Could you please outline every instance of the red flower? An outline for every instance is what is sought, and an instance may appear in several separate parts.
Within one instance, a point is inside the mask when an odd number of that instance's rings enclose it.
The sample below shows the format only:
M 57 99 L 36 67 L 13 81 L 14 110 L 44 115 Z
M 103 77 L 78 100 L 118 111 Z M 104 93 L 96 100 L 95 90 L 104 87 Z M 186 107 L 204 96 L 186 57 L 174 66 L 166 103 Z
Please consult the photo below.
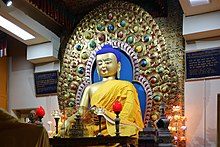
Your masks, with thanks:
M 36 115 L 42 117 L 45 115 L 45 111 L 42 106 L 41 106 L 37 108 L 36 111 Z
M 113 111 L 116 112 L 121 112 L 122 108 L 122 104 L 117 100 L 116 100 L 113 105 Z

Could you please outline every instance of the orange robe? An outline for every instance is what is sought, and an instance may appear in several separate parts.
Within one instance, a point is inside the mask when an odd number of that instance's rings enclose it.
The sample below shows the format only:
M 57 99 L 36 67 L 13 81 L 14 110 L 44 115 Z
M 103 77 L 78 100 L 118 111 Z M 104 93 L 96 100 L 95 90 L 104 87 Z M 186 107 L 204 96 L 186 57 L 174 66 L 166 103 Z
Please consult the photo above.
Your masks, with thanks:
M 120 136 L 136 136 L 137 138 L 138 132 L 138 131 L 142 130 L 144 126 L 143 124 L 140 106 L 137 92 L 133 84 L 127 81 L 119 80 L 109 80 L 100 87 L 93 95 L 91 99 L 91 107 L 95 106 L 98 107 L 102 107 L 105 111 L 105 115 L 112 121 L 107 120 L 105 124 L 105 126 L 102 126 L 103 130 L 102 132 L 106 137 L 106 135 L 115 136 L 115 124 L 111 122 L 113 121 L 114 122 L 116 115 L 113 110 L 112 106 L 115 101 L 118 100 L 122 105 L 122 110 L 119 115 L 120 119 Z M 99 128 L 97 127 L 96 127 L 97 130 Z
M 3 109 L 0 108 L 0 146 L 3 147 L 50 147 L 49 138 L 46 129 L 42 126 L 38 126 L 34 124 L 30 124 L 24 123 L 19 122 L 15 117 L 11 116 L 8 112 Z

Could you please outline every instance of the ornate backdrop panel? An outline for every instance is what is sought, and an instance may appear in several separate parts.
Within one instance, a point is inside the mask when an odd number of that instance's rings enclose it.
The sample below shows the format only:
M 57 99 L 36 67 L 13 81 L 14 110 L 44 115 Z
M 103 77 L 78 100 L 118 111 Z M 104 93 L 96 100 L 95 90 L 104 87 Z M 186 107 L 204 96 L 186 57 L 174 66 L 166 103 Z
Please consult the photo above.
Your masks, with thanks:
M 176 105 L 178 97 L 176 97 L 177 93 L 177 87 L 178 79 L 175 67 L 173 67 L 169 58 L 168 53 L 170 49 L 167 46 L 164 36 L 161 32 L 159 27 L 152 17 L 140 7 L 131 3 L 117 1 L 113 1 L 97 7 L 82 19 L 72 34 L 66 47 L 58 83 L 58 95 L 59 105 L 66 117 L 70 116 L 75 110 L 75 106 L 78 105 L 84 88 L 89 84 L 92 83 L 91 77 L 93 64 L 95 60 L 95 52 L 99 50 L 104 44 L 109 43 L 123 51 L 128 56 L 132 64 L 132 81 L 137 81 L 143 86 L 146 96 L 146 109 L 144 113 L 144 121 L 145 125 L 149 120 L 156 121 L 159 117 L 159 106 L 162 101 L 166 103 L 166 115 L 172 116 L 172 109 L 173 105 Z

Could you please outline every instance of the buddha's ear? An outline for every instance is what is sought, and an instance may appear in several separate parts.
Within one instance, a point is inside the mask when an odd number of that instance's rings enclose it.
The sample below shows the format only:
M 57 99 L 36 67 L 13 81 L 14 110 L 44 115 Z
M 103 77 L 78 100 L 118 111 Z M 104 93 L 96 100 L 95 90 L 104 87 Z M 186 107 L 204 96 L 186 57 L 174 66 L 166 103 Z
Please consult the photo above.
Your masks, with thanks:
M 117 79 L 121 78 L 120 77 L 121 64 L 121 62 L 116 63 L 118 64 L 117 75 Z
M 118 64 L 118 69 L 120 72 L 121 68 L 121 62 L 116 63 Z

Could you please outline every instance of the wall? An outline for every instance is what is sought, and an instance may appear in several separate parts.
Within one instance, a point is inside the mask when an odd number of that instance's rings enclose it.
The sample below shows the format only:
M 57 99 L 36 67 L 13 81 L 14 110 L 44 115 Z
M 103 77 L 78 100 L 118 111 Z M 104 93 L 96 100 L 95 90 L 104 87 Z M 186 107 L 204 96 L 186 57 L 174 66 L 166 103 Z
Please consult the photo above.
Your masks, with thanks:
M 44 125 L 48 131 L 49 127 L 47 124 L 48 120 L 54 121 L 52 116 L 49 114 L 51 114 L 53 110 L 58 109 L 58 107 L 57 96 L 37 97 L 35 96 L 34 77 L 34 70 L 35 66 L 28 61 L 26 59 L 26 50 L 27 46 L 22 43 L 17 41 L 10 37 L 8 39 L 9 46 L 8 44 L 10 58 L 9 59 L 9 112 L 13 114 L 13 110 L 17 110 L 24 109 L 34 108 L 34 109 L 40 106 L 42 106 L 45 110 L 45 116 L 43 120 Z M 49 70 L 53 68 L 52 66 L 47 68 Z
M 217 146 L 217 94 L 220 93 L 220 89 L 219 87 L 220 83 L 220 79 L 204 79 L 202 80 L 185 82 L 185 114 L 188 119 L 186 122 L 187 130 L 186 132 L 187 144 L 188 147 L 200 146 L 204 146 L 211 147 Z M 203 41 L 201 40 L 190 44 L 186 44 L 186 52 L 189 51 L 194 51 L 196 50 L 216 48 L 216 47 L 220 48 L 220 39 L 216 38 L 211 38 Z

